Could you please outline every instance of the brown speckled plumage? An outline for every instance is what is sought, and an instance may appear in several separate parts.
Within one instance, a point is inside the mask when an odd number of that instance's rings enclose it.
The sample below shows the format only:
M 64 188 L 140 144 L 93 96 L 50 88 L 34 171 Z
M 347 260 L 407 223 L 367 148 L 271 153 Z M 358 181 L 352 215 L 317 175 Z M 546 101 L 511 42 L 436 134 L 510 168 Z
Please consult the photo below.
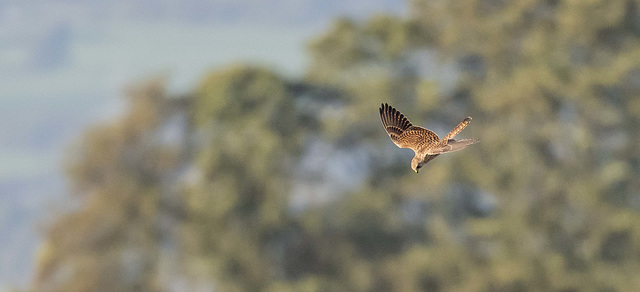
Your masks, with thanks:
M 432 131 L 421 127 L 412 125 L 410 121 L 401 113 L 394 108 L 385 103 L 379 109 L 381 119 L 384 128 L 394 144 L 401 148 L 410 148 L 416 153 L 412 163 L 412 167 L 417 173 L 419 168 L 440 154 L 451 152 L 463 149 L 469 145 L 476 143 L 478 139 L 470 139 L 454 140 L 453 138 L 465 128 L 471 122 L 471 116 L 465 119 L 448 134 L 441 139 Z

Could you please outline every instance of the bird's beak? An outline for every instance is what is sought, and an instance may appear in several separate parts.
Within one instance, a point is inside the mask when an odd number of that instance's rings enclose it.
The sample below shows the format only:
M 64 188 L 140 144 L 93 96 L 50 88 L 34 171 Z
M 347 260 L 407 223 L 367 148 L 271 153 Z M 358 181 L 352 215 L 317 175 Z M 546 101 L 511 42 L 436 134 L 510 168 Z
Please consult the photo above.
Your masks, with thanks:
M 413 170 L 417 173 L 418 173 L 418 169 Z

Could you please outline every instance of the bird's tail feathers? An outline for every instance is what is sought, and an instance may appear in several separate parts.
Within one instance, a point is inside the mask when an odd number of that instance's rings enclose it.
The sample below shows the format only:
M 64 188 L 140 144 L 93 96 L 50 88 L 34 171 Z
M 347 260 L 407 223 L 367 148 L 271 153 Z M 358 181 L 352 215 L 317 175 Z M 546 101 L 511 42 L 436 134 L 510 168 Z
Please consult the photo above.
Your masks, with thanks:
M 445 136 L 442 140 L 446 141 L 450 139 L 452 139 L 463 130 L 463 129 L 467 127 L 467 126 L 470 122 L 472 118 L 471 117 L 467 117 L 461 122 L 449 133 Z

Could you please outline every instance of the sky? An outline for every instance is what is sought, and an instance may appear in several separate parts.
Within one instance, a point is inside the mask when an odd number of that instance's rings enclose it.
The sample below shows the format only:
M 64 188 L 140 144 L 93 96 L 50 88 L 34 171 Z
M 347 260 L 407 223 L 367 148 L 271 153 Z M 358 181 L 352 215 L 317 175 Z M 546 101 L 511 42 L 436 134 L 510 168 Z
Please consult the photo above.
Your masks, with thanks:
M 70 199 L 65 192 L 64 161 L 73 156 L 69 148 L 90 125 L 117 117 L 123 106 L 122 94 L 127 86 L 155 76 L 168 76 L 170 91 L 177 93 L 188 91 L 196 85 L 207 71 L 237 63 L 251 63 L 269 67 L 290 78 L 295 78 L 304 72 L 307 64 L 306 45 L 310 39 L 326 29 L 335 17 L 364 18 L 377 13 L 403 14 L 404 5 L 401 1 L 381 0 L 330 1 L 312 0 L 264 0 L 259 2 L 246 0 L 197 0 L 179 1 L 171 0 L 101 1 L 79 0 L 0 1 L 0 291 L 9 287 L 25 288 L 33 275 L 38 247 L 42 240 L 47 221 L 63 210 Z

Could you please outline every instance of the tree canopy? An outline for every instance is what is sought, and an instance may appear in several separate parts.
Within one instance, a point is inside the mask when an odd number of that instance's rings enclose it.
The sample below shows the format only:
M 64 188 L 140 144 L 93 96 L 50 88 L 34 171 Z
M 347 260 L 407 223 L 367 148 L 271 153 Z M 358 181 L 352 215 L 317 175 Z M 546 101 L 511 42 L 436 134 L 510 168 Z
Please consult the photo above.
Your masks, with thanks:
M 117 120 L 88 130 L 70 155 L 69 177 L 76 206 L 49 225 L 32 288 L 39 291 L 154 290 L 190 289 L 236 291 L 630 291 L 640 286 L 640 148 L 640 2 L 636 0 L 553 1 L 409 0 L 407 17 L 379 15 L 363 21 L 340 19 L 309 43 L 311 62 L 306 75 L 292 81 L 268 69 L 247 65 L 230 66 L 207 74 L 193 91 L 180 97 L 166 94 L 161 80 L 141 85 L 130 92 L 128 112 Z M 434 159 L 417 175 L 409 169 L 410 151 L 395 148 L 380 126 L 377 107 L 385 101 L 406 114 L 414 124 L 427 126 L 442 135 L 468 115 L 475 119 L 461 135 L 482 140 L 466 150 Z

